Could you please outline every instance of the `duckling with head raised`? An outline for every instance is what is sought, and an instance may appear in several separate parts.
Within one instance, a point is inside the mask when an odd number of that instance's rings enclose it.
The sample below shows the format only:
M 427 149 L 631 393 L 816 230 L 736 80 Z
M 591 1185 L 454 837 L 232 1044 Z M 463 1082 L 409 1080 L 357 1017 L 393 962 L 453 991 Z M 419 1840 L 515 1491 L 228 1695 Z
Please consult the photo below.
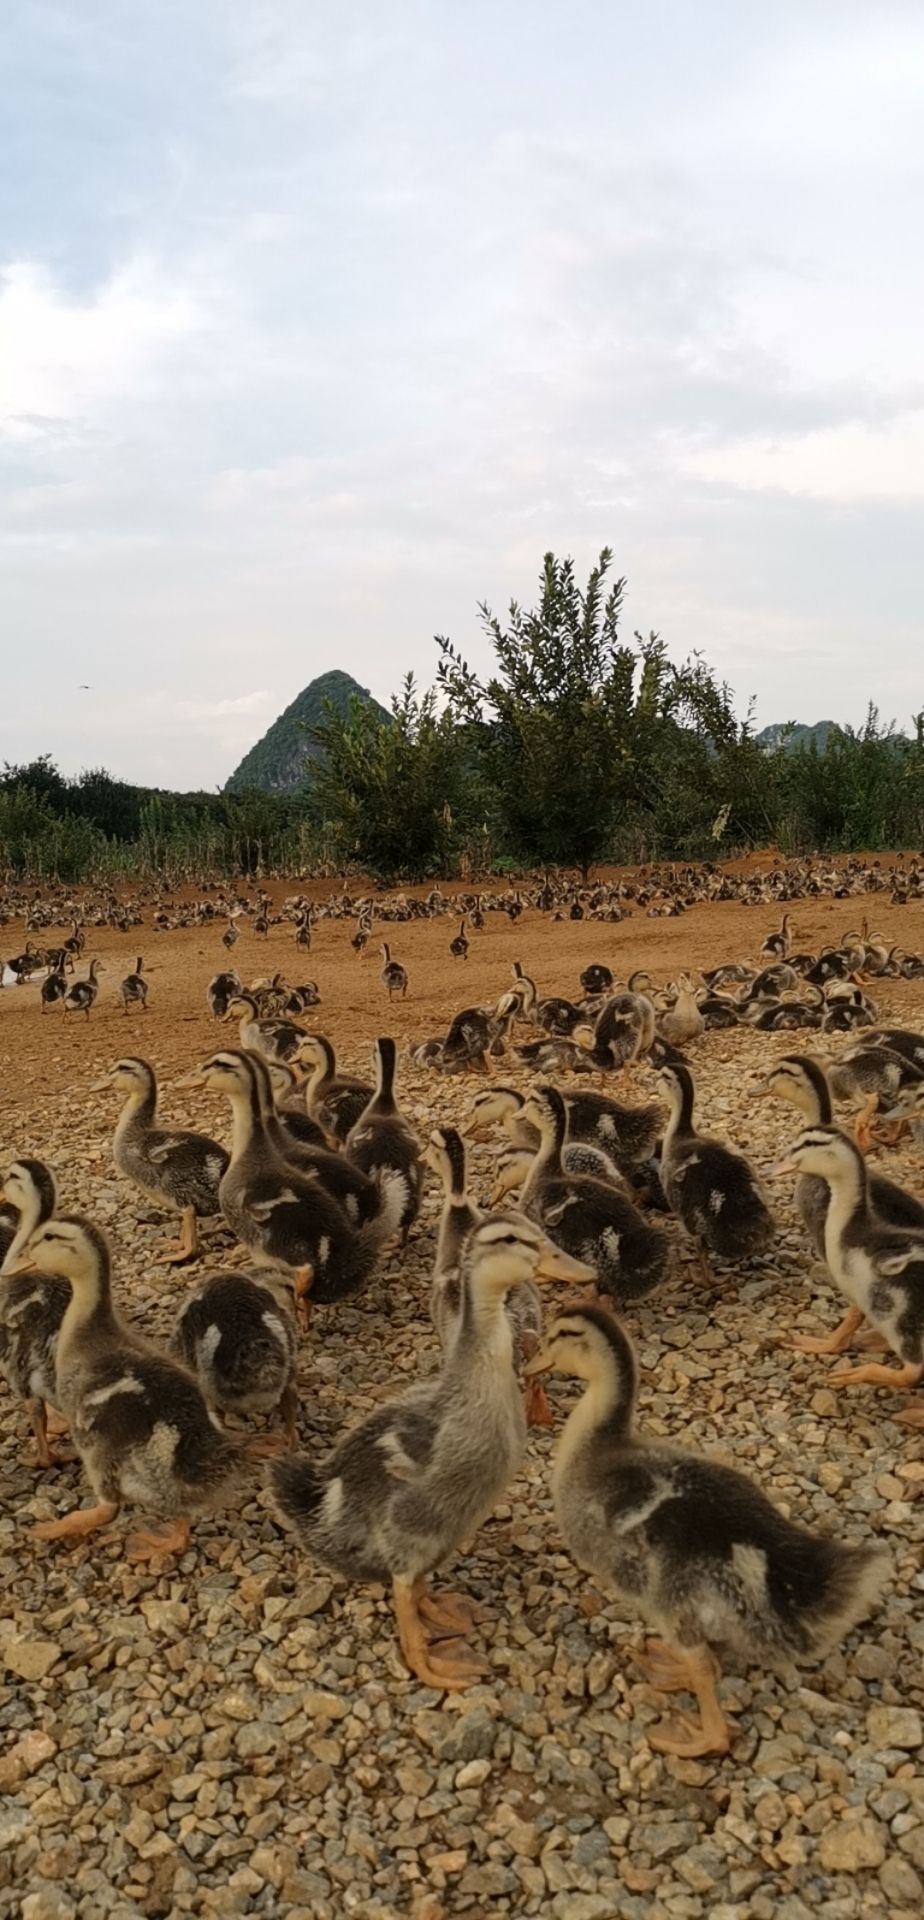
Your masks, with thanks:
M 790 1055 L 781 1057 L 752 1090 L 756 1096 L 782 1099 L 797 1108 L 809 1126 L 833 1127 L 834 1121 L 831 1094 L 823 1064 L 810 1056 Z M 874 1174 L 869 1179 L 870 1202 L 877 1216 L 891 1225 L 924 1230 L 924 1204 L 892 1182 Z M 800 1173 L 795 1188 L 796 1205 L 817 1254 L 825 1258 L 825 1226 L 831 1192 L 825 1180 Z
M 400 1194 L 398 1229 L 402 1245 L 406 1244 L 410 1229 L 419 1213 L 421 1190 L 421 1147 L 418 1137 L 399 1109 L 394 1092 L 397 1062 L 397 1049 L 393 1037 L 381 1037 L 374 1042 L 375 1093 L 346 1138 L 345 1156 L 372 1180 L 384 1196 L 386 1189 L 398 1190 Z
M 76 1215 L 50 1220 L 33 1235 L 27 1255 L 42 1274 L 60 1276 L 70 1283 L 70 1298 L 58 1335 L 56 1357 L 57 1394 L 96 1497 L 97 1505 L 33 1527 L 31 1537 L 44 1541 L 82 1537 L 112 1523 L 126 1499 L 160 1514 L 171 1523 L 165 1532 L 130 1535 L 125 1547 L 129 1559 L 155 1559 L 187 1549 L 192 1518 L 213 1508 L 228 1494 L 240 1470 L 242 1454 L 221 1431 L 192 1376 L 121 1321 L 112 1303 L 110 1252 L 105 1236 L 85 1218 Z
M 699 1708 L 699 1721 L 680 1715 L 645 1735 L 654 1750 L 689 1758 L 729 1751 L 735 1731 L 719 1704 L 717 1649 L 727 1644 L 750 1664 L 822 1659 L 877 1603 L 889 1573 L 889 1557 L 881 1547 L 842 1544 L 791 1522 L 739 1471 L 660 1441 L 648 1443 L 634 1431 L 637 1369 L 632 1345 L 620 1324 L 599 1308 L 583 1307 L 559 1314 L 528 1371 L 558 1371 L 584 1381 L 584 1393 L 567 1420 L 553 1463 L 552 1488 L 558 1530 L 580 1566 L 637 1610 L 658 1636 L 637 1660 L 657 1691 L 693 1693 Z
M 117 1169 L 148 1195 L 174 1206 L 181 1214 L 181 1233 L 178 1242 L 169 1242 L 158 1251 L 160 1260 L 177 1264 L 195 1258 L 198 1252 L 198 1219 L 219 1213 L 219 1185 L 230 1161 L 227 1151 L 215 1139 L 187 1130 L 166 1130 L 157 1126 L 158 1089 L 154 1070 L 146 1060 L 127 1056 L 118 1062 L 90 1091 L 113 1088 L 124 1096 L 124 1104 L 114 1135 L 113 1156 Z
M 707 1250 L 726 1260 L 741 1260 L 762 1254 L 775 1235 L 775 1224 L 747 1159 L 718 1140 L 697 1133 L 694 1124 L 695 1085 L 687 1066 L 672 1066 L 661 1069 L 657 1080 L 669 1104 L 670 1115 L 662 1143 L 661 1161 L 664 1190 L 670 1206 L 698 1246 L 703 1275 L 708 1279 Z
M 386 1582 L 391 1584 L 402 1651 L 411 1671 L 427 1685 L 456 1690 L 471 1686 L 487 1669 L 463 1643 L 473 1624 L 475 1611 L 464 1595 L 427 1593 L 427 1577 L 484 1522 L 522 1461 L 527 1427 L 512 1362 L 512 1334 L 504 1303 L 512 1289 L 529 1280 L 583 1277 L 585 1270 L 554 1249 L 536 1226 L 518 1216 L 495 1216 L 475 1228 L 463 1253 L 461 1321 L 439 1374 L 415 1384 L 401 1398 L 375 1410 L 341 1441 L 322 1468 L 299 1456 L 273 1464 L 270 1473 L 277 1512 L 318 1559 L 353 1580 Z
M 30 1268 L 26 1251 L 33 1234 L 54 1216 L 57 1203 L 56 1183 L 52 1170 L 39 1160 L 25 1157 L 13 1163 L 4 1173 L 0 1194 L 11 1209 L 14 1226 L 0 1269 L 0 1368 L 15 1397 L 28 1402 L 36 1445 L 36 1464 L 44 1469 L 72 1456 L 69 1449 L 57 1447 L 48 1435 L 65 1431 L 65 1423 L 55 1420 L 59 1407 L 56 1373 L 56 1349 L 61 1323 L 70 1300 L 70 1287 L 64 1279 L 44 1276 Z

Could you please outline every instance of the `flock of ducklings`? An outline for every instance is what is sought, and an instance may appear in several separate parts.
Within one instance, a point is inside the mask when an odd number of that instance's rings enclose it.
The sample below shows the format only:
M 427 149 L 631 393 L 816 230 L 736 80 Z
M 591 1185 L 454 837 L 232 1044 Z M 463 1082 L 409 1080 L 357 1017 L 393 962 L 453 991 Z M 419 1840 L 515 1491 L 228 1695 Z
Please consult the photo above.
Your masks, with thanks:
M 231 1109 L 231 1144 L 159 1125 L 157 1079 L 144 1058 L 123 1057 L 99 1085 L 122 1097 L 113 1148 L 116 1168 L 148 1197 L 177 1211 L 181 1232 L 160 1257 L 185 1264 L 199 1255 L 199 1220 L 220 1214 L 251 1265 L 212 1271 L 184 1300 L 168 1352 L 142 1336 L 117 1307 L 107 1237 L 83 1214 L 58 1215 L 55 1179 L 43 1162 L 24 1157 L 6 1170 L 0 1219 L 0 1366 L 14 1395 L 29 1404 L 40 1467 L 52 1466 L 66 1434 L 79 1456 L 96 1501 L 31 1529 L 37 1541 L 77 1540 L 112 1523 L 124 1504 L 159 1516 L 165 1527 L 128 1536 L 127 1555 L 159 1563 L 188 1546 L 192 1520 L 227 1501 L 254 1458 L 264 1457 L 274 1511 L 308 1552 L 349 1579 L 390 1585 L 402 1652 L 411 1672 L 436 1689 L 464 1689 L 489 1672 L 473 1644 L 477 1610 L 463 1593 L 430 1590 L 429 1579 L 487 1517 L 523 1462 L 529 1425 L 552 1423 L 541 1376 L 554 1370 L 584 1383 L 553 1456 L 552 1491 L 557 1525 L 574 1558 L 653 1632 L 638 1662 L 656 1688 L 693 1694 L 699 1712 L 671 1716 L 647 1736 L 654 1749 L 683 1756 L 727 1752 L 735 1733 L 718 1700 L 719 1650 L 728 1646 L 750 1662 L 820 1658 L 875 1605 L 889 1574 L 885 1549 L 824 1538 L 790 1521 L 739 1471 L 636 1431 L 636 1357 L 620 1315 L 666 1282 L 678 1255 L 665 1218 L 678 1220 L 701 1266 L 761 1258 L 776 1232 L 760 1177 L 742 1152 L 697 1130 L 694 1076 L 681 1048 L 713 1025 L 857 1032 L 837 1060 L 798 1052 L 777 1059 L 754 1091 L 792 1103 L 804 1127 L 774 1174 L 795 1174 L 797 1206 L 809 1240 L 845 1299 L 846 1315 L 833 1333 L 792 1342 L 799 1351 L 827 1354 L 877 1346 L 899 1365 L 863 1361 L 828 1383 L 913 1388 L 924 1376 L 924 1201 L 867 1170 L 863 1149 L 877 1126 L 921 1129 L 924 1035 L 876 1025 L 867 979 L 895 968 L 894 951 L 861 932 L 818 955 L 794 955 L 788 915 L 753 966 L 728 965 L 656 995 L 636 976 L 623 991 L 603 963 L 584 970 L 579 1000 L 543 1000 L 521 964 L 495 1009 L 463 1008 L 446 1035 L 413 1051 L 436 1072 L 482 1071 L 511 1046 L 545 1077 L 528 1088 L 479 1084 L 463 1129 L 438 1125 L 423 1142 L 398 1104 L 396 1043 L 376 1040 L 372 1083 L 340 1071 L 331 1042 L 296 1023 L 318 996 L 276 980 L 251 992 L 228 970 L 209 983 L 212 1013 L 240 1020 L 239 1046 L 219 1049 L 181 1083 L 224 1098 Z M 323 1463 L 298 1454 L 297 1346 L 316 1311 L 353 1296 L 414 1228 L 427 1168 L 443 1188 L 430 1301 L 443 1364 L 350 1429 Z M 470 1195 L 466 1142 L 500 1129 L 504 1139 L 489 1209 Z M 615 1075 L 632 1084 L 643 1062 L 657 1067 L 658 1104 L 614 1098 Z M 544 1316 L 541 1290 L 568 1281 L 585 1291 Z M 853 1136 L 834 1121 L 834 1102 L 861 1099 Z M 274 1418 L 275 1429 L 247 1436 L 227 1421 Z M 924 1429 L 924 1402 L 911 1402 L 897 1420 Z M 539 1037 L 517 1042 L 524 1023 Z

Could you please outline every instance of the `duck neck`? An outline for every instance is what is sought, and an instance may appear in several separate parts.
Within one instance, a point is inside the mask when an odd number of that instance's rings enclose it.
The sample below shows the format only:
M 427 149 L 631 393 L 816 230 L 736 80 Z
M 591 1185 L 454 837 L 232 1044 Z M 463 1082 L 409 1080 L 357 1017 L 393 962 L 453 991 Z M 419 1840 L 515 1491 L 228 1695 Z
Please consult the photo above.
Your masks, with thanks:
M 493 1374 L 509 1369 L 513 1379 L 513 1350 L 510 1320 L 503 1308 L 510 1288 L 499 1289 L 479 1282 L 469 1273 L 462 1290 L 462 1319 L 459 1337 L 453 1352 L 453 1360 L 457 1356 L 467 1372 L 475 1366 L 486 1367 Z
M 78 1278 L 70 1278 L 71 1296 L 62 1321 L 57 1341 L 56 1362 L 59 1373 L 64 1372 L 76 1346 L 88 1337 L 99 1336 L 107 1337 L 118 1332 L 118 1322 L 112 1304 L 108 1260 L 97 1259 Z
M 376 1050 L 376 1075 L 375 1092 L 369 1106 L 376 1115 L 392 1115 L 397 1111 L 394 1093 L 394 1086 L 396 1070 L 396 1050 L 392 1040 L 379 1041 Z
M 692 1132 L 693 1114 L 693 1094 L 690 1086 L 682 1082 L 671 1092 L 671 1110 L 662 1143 L 662 1154 L 667 1157 L 676 1138 L 689 1136 Z
M 825 1223 L 825 1255 L 828 1266 L 835 1277 L 840 1278 L 844 1265 L 841 1254 L 844 1235 L 852 1222 L 863 1223 L 869 1221 L 868 1181 L 865 1167 L 859 1157 L 851 1156 L 850 1165 L 844 1165 L 835 1178 L 828 1181 L 830 1197 Z
M 232 1114 L 232 1129 L 231 1162 L 237 1161 L 249 1150 L 257 1134 L 263 1131 L 256 1090 L 252 1093 L 242 1089 L 229 1095 Z
M 34 1187 L 30 1186 L 27 1198 L 20 1212 L 15 1236 L 9 1247 L 1 1271 L 4 1275 L 14 1267 L 27 1246 L 30 1239 L 43 1220 L 51 1217 L 53 1209 L 47 1210 L 43 1208 L 40 1195 Z
M 127 1097 L 118 1121 L 115 1132 L 115 1142 L 117 1146 L 129 1133 L 137 1131 L 145 1131 L 154 1125 L 156 1116 L 157 1094 L 155 1085 L 151 1084 L 143 1089 L 139 1087 L 131 1091 Z
M 568 1418 L 557 1449 L 553 1472 L 553 1490 L 578 1452 L 589 1443 L 597 1444 L 604 1434 L 611 1445 L 626 1445 L 631 1441 L 634 1421 L 637 1380 L 634 1358 L 626 1342 L 621 1338 L 586 1382 L 584 1392 Z

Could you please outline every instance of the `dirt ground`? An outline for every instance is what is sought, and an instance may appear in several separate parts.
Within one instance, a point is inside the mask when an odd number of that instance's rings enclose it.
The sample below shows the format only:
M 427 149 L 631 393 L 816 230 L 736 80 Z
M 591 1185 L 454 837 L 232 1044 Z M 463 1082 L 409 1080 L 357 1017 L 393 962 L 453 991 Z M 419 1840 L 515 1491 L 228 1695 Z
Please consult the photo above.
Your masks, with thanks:
M 489 913 L 483 933 L 471 932 L 469 957 L 464 963 L 450 957 L 449 944 L 458 924 L 450 914 L 431 920 L 379 925 L 362 960 L 351 949 L 352 920 L 319 920 L 309 953 L 296 948 L 291 925 L 275 927 L 262 939 L 246 923 L 230 959 L 221 943 L 221 926 L 155 933 L 148 926 L 128 932 L 89 929 L 84 963 L 97 956 L 103 964 L 99 998 L 89 1018 L 54 1007 L 41 1015 L 38 984 L 6 987 L 0 994 L 0 1151 L 41 1151 L 43 1110 L 59 1091 L 78 1092 L 121 1053 L 142 1052 L 168 1081 L 222 1043 L 229 1044 L 236 1029 L 215 1024 L 205 1002 L 206 985 L 216 971 L 233 964 L 246 983 L 281 970 L 292 984 L 313 978 L 322 998 L 305 1023 L 329 1036 L 348 1067 L 366 1066 L 373 1037 L 391 1032 L 402 1046 L 445 1032 L 454 1012 L 467 1005 L 493 1003 L 510 982 L 512 962 L 520 960 L 543 994 L 578 995 L 580 971 L 593 961 L 605 962 L 623 980 L 637 968 L 649 969 L 655 984 L 665 984 L 682 970 L 755 957 L 766 934 L 779 923 L 775 908 L 722 903 L 698 905 L 676 920 L 649 919 L 643 912 L 620 924 L 556 921 L 528 907 L 515 925 L 503 913 Z M 793 910 L 793 937 L 798 950 L 815 949 L 858 924 L 867 908 L 877 932 L 911 950 L 924 950 L 924 902 L 896 908 L 877 898 L 797 902 Z M 150 982 L 148 1011 L 124 1013 L 118 997 L 118 981 L 131 970 L 141 950 Z M 380 978 L 379 934 L 409 971 L 408 997 L 390 1002 Z M 21 922 L 11 922 L 3 931 L 0 951 L 19 952 L 25 937 Z M 292 890 L 279 885 L 276 900 Z

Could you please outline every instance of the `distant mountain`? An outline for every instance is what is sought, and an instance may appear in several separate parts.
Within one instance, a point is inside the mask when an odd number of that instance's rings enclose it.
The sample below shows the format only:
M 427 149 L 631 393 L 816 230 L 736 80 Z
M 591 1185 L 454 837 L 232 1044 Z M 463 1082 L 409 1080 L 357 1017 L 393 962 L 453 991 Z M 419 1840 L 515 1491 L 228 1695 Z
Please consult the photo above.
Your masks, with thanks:
M 329 701 L 339 715 L 347 713 L 353 695 L 370 704 L 381 718 L 386 720 L 391 717 L 352 676 L 340 670 L 333 670 L 314 679 L 281 714 L 243 759 L 226 783 L 225 792 L 239 792 L 251 786 L 272 793 L 290 792 L 304 785 L 307 778 L 306 761 L 317 759 L 319 750 L 305 729 L 324 723 L 324 702 Z
M 758 745 L 777 750 L 783 744 L 793 749 L 808 743 L 814 739 L 820 751 L 824 751 L 829 731 L 837 724 L 826 719 L 810 725 L 801 723 L 777 723 L 766 726 L 756 736 Z

